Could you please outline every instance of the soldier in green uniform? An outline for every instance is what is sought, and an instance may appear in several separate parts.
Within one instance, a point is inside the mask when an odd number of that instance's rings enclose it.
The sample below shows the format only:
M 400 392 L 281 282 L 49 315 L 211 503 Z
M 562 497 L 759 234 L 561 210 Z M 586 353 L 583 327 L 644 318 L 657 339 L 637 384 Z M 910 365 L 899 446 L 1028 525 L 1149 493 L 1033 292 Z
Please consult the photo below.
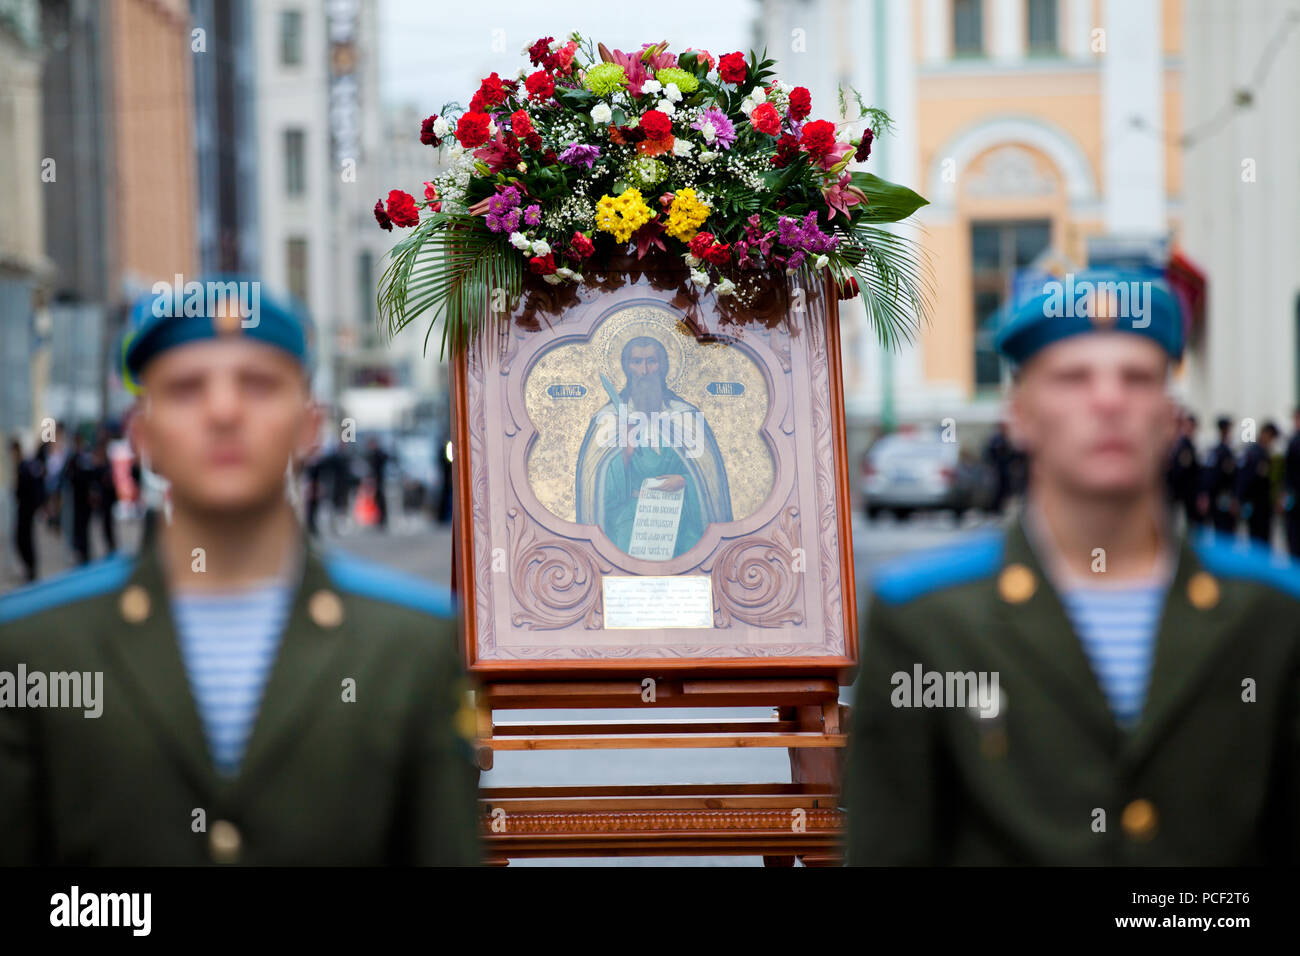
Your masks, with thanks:
M 472 716 L 456 645 L 456 606 L 448 593 L 410 577 L 314 550 L 299 527 L 285 485 L 314 444 L 321 419 L 311 399 L 307 332 L 295 311 L 260 297 L 256 316 L 208 307 L 196 315 L 149 314 L 124 350 L 125 367 L 142 391 L 131 437 L 145 461 L 170 482 L 170 517 L 146 538 L 137 557 L 117 557 L 0 599 L 0 865 L 185 865 L 213 863 L 272 865 L 474 864 L 478 862 L 477 771 L 471 761 Z
M 1030 456 L 1031 479 L 1025 510 L 1010 526 L 907 561 L 875 577 L 846 765 L 847 853 L 851 865 L 1249 865 L 1300 861 L 1300 573 L 1262 551 L 1205 534 L 1176 538 L 1168 527 L 1161 470 L 1175 434 L 1176 411 L 1167 393 L 1167 376 L 1182 352 L 1181 315 L 1167 291 L 1154 282 L 1145 314 L 1118 318 L 1114 309 L 1086 309 L 1070 317 L 1049 306 L 1048 292 L 1020 308 L 997 335 L 998 348 L 1017 366 L 1009 404 L 1014 435 Z

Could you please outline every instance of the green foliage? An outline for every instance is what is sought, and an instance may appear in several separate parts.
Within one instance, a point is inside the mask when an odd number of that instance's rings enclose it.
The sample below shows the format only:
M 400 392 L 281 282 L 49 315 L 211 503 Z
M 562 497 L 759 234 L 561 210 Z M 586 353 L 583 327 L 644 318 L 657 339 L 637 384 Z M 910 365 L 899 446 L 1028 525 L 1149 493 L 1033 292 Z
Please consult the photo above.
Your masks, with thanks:
M 869 199 L 860 221 L 877 223 L 902 221 L 922 206 L 929 202 L 908 187 L 881 179 L 873 174 L 864 172 L 852 172 L 851 177 L 852 184 L 863 190 Z
M 380 279 L 377 300 L 380 316 L 392 336 L 429 309 L 433 309 L 425 342 L 425 351 L 433 329 L 442 318 L 441 358 L 475 338 L 488 318 L 499 296 L 513 303 L 522 291 L 522 257 L 498 236 L 486 230 L 480 217 L 434 212 L 389 251 L 390 262 Z
M 856 277 L 868 319 L 882 344 L 895 349 L 904 341 L 912 343 L 923 319 L 930 314 L 934 294 L 932 269 L 922 247 L 912 239 L 875 225 L 859 223 L 842 239 L 837 250 L 830 258 L 830 267 L 838 282 L 842 282 L 850 275 Z

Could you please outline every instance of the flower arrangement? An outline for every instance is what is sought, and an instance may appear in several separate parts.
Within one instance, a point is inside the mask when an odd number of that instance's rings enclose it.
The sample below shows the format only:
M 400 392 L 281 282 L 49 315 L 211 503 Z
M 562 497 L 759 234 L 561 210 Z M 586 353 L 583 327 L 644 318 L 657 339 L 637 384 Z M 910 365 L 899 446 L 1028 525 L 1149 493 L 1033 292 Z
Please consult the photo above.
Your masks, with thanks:
M 912 241 L 880 225 L 904 220 L 926 201 L 910 189 L 848 167 L 868 160 L 874 139 L 890 127 L 889 116 L 864 104 L 856 91 L 840 89 L 840 113 L 851 96 L 861 113 L 855 122 L 815 119 L 809 90 L 778 81 L 772 60 L 735 52 L 716 57 L 701 49 L 671 54 L 665 41 L 626 54 L 573 34 L 565 41 L 542 37 L 525 50 L 531 65 L 507 80 L 494 72 L 482 81 L 466 109 L 450 103 L 422 123 L 420 142 L 449 153 L 446 172 L 425 183 L 423 202 L 397 189 L 373 208 L 380 227 L 414 230 L 394 246 L 379 288 L 379 309 L 394 332 L 431 307 L 444 319 L 443 349 L 479 329 L 495 289 L 518 297 L 525 271 L 555 285 L 584 283 L 583 270 L 604 256 L 633 249 L 639 258 L 654 250 L 682 257 L 694 287 L 737 299 L 740 306 L 761 287 L 746 276 L 829 270 L 843 298 L 862 293 L 869 317 L 885 342 L 908 334 L 928 304 L 922 266 Z

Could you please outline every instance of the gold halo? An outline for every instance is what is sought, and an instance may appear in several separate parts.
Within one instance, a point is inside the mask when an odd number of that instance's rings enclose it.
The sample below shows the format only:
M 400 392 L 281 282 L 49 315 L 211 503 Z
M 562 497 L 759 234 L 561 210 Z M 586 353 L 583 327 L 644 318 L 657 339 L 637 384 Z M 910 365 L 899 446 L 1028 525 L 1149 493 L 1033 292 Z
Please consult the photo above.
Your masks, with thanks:
M 655 339 L 663 345 L 668 355 L 667 388 L 680 393 L 686 366 L 686 353 L 681 334 L 677 329 L 680 318 L 676 313 L 651 306 L 630 306 L 612 313 L 603 320 L 592 338 L 593 344 L 604 359 L 604 369 L 607 373 L 616 372 L 619 377 L 613 379 L 617 388 L 622 377 L 621 354 L 627 342 L 636 337 L 647 336 Z

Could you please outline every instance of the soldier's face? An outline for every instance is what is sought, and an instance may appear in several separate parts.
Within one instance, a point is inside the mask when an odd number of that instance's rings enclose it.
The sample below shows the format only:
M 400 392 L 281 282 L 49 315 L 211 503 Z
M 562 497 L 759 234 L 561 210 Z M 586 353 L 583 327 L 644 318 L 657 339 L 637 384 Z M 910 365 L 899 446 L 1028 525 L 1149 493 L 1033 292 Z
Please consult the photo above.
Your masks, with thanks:
M 151 468 L 170 481 L 174 506 L 209 512 L 235 512 L 270 506 L 283 498 L 286 468 L 291 459 L 300 459 L 312 449 L 320 418 L 300 366 L 284 351 L 261 343 L 205 341 L 172 348 L 158 355 L 143 371 L 143 408 L 133 419 L 133 437 L 140 452 L 148 458 Z
M 1048 481 L 1072 493 L 1129 496 L 1150 491 L 1159 482 L 1163 463 L 1177 428 L 1177 410 L 1166 390 L 1168 356 L 1156 343 L 1127 333 L 1077 335 L 1047 347 L 1025 366 L 1011 399 L 1012 423 L 1017 440 L 1032 457 L 1035 481 Z

